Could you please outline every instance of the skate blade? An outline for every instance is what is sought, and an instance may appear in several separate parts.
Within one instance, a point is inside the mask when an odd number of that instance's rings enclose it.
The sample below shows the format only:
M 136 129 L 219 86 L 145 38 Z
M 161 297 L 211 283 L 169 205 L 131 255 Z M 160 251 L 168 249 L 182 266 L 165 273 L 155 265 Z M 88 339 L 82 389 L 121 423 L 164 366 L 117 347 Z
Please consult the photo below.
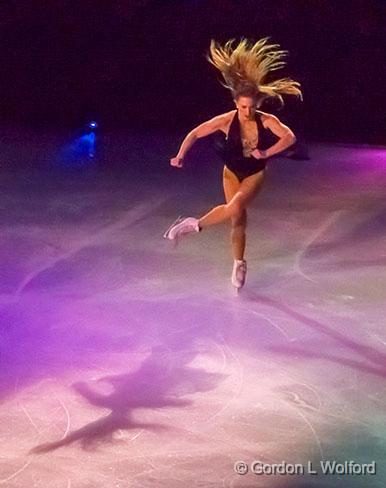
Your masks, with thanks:
M 181 216 L 179 216 L 169 227 L 163 235 L 163 238 L 170 240 L 177 240 L 175 239 L 170 239 L 169 234 L 172 228 L 179 223 L 185 218 Z
M 238 285 L 238 286 L 233 283 L 231 283 L 234 291 L 237 296 L 241 291 L 244 286 L 245 283 Z

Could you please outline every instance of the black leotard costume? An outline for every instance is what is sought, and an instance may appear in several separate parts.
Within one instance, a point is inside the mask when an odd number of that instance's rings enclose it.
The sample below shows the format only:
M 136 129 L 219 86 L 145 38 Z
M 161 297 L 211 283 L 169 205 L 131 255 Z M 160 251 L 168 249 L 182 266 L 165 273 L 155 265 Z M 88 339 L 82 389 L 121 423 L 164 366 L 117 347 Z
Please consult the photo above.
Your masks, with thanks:
M 240 182 L 247 177 L 264 170 L 266 166 L 267 159 L 257 159 L 253 157 L 245 157 L 243 154 L 243 148 L 241 138 L 240 124 L 237 111 L 236 111 L 229 128 L 228 137 L 221 131 L 221 134 L 216 133 L 217 139 L 215 142 L 215 147 L 216 151 L 220 156 L 224 162 L 225 166 L 234 173 Z M 257 125 L 258 139 L 257 149 L 265 150 L 272 145 L 273 134 L 269 130 L 264 128 L 261 118 L 262 112 L 256 111 L 255 121 Z

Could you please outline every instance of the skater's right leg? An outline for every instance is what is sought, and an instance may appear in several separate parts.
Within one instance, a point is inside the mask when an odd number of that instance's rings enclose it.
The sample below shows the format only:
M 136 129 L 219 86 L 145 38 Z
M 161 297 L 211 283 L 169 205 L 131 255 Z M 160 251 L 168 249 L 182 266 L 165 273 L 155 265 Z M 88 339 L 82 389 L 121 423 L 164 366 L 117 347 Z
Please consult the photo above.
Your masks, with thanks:
M 231 236 L 232 252 L 234 261 L 231 279 L 232 285 L 238 289 L 243 287 L 246 278 L 247 266 L 244 256 L 246 243 L 246 233 L 247 213 L 244 206 L 240 213 L 236 214 L 231 217 Z M 240 190 L 241 186 L 245 194 L 250 196 L 246 198 L 245 202 L 248 203 L 259 190 L 263 180 L 263 174 L 257 175 L 257 179 L 254 178 L 248 179 L 244 182 L 240 183 L 233 173 L 224 168 L 224 180 L 223 178 L 224 191 L 227 204 L 232 201 Z
M 245 234 L 247 215 L 245 208 L 240 216 L 232 217 L 231 222 L 231 237 L 232 249 L 234 261 L 231 280 L 234 287 L 240 289 L 244 285 L 246 277 L 247 267 L 244 257 L 246 241 L 246 232 Z
M 245 251 L 246 243 L 246 231 L 247 213 L 245 208 L 240 215 L 235 216 L 231 218 L 231 236 L 232 252 L 234 260 L 243 260 Z
M 246 239 L 245 233 L 246 225 L 246 211 L 244 210 L 238 215 L 231 217 L 231 241 L 233 258 L 236 260 L 244 260 L 245 245 Z M 226 204 L 228 204 L 236 194 L 240 187 L 240 183 L 236 176 L 224 166 L 223 179 L 223 186 Z
M 232 252 L 234 261 L 231 279 L 232 284 L 238 289 L 242 287 L 245 281 L 246 271 L 246 263 L 244 259 L 244 255 L 246 242 L 246 236 L 245 232 L 246 228 L 246 222 L 247 214 L 245 209 L 239 214 L 231 217 L 231 240 Z M 228 204 L 236 194 L 240 187 L 240 183 L 236 176 L 224 167 L 223 187 L 226 201 Z

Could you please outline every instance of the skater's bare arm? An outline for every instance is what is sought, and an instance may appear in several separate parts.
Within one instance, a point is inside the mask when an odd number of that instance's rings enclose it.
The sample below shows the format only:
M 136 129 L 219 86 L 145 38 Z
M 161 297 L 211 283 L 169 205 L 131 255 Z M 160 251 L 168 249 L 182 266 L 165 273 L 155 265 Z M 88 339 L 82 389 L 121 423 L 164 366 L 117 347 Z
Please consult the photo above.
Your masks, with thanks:
M 217 116 L 212 119 L 201 124 L 188 133 L 182 143 L 178 152 L 177 156 L 170 160 L 170 165 L 178 167 L 182 167 L 184 158 L 189 149 L 191 148 L 197 139 L 207 136 L 219 130 L 221 130 L 225 132 L 231 116 L 233 113 L 231 112 Z
M 261 151 L 257 149 L 252 152 L 252 156 L 258 159 L 271 157 L 283 151 L 292 145 L 296 142 L 296 138 L 294 134 L 290 128 L 282 123 L 278 118 L 272 115 L 268 114 L 264 114 L 263 119 L 263 123 L 264 127 L 268 129 L 280 139 L 277 142 L 265 151 Z

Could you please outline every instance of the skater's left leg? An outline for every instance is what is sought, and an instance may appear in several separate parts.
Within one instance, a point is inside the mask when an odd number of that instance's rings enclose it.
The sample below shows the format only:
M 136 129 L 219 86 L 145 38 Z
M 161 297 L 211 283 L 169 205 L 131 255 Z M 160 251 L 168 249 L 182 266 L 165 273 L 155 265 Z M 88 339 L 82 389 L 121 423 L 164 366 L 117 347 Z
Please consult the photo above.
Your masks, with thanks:
M 220 223 L 233 217 L 235 218 L 239 217 L 261 188 L 264 177 L 264 171 L 262 171 L 244 179 L 240 184 L 239 188 L 228 203 L 215 207 L 197 221 L 201 229 Z
M 205 215 L 199 219 L 191 217 L 186 218 L 177 221 L 165 232 L 164 237 L 171 240 L 175 240 L 181 235 L 194 232 L 198 232 L 206 227 L 217 224 L 230 219 L 239 219 L 248 205 L 260 189 L 264 178 L 264 172 L 262 171 L 246 178 L 240 183 L 232 172 L 227 170 L 233 179 L 233 182 L 226 193 L 227 200 L 230 199 L 226 204 L 220 205 L 212 209 Z M 224 175 L 227 174 L 224 169 Z

